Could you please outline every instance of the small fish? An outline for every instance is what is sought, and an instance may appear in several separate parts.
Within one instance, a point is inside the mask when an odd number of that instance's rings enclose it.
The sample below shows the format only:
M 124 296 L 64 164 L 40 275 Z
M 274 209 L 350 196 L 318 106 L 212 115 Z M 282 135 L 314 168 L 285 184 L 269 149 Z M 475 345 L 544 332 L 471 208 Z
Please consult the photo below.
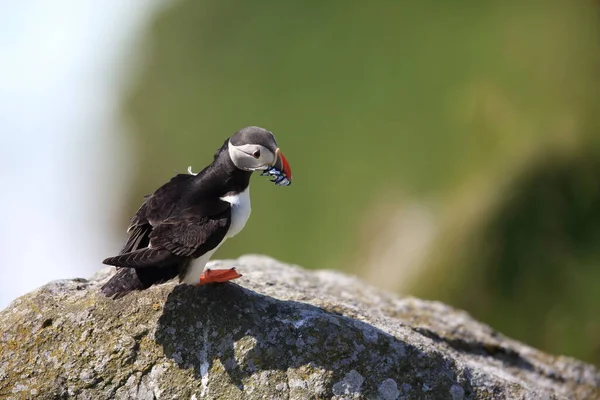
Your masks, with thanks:
M 274 182 L 276 185 L 281 186 L 287 186 L 291 183 L 283 173 L 273 167 L 271 167 L 263 172 L 260 176 L 267 176 L 272 177 L 271 182 Z

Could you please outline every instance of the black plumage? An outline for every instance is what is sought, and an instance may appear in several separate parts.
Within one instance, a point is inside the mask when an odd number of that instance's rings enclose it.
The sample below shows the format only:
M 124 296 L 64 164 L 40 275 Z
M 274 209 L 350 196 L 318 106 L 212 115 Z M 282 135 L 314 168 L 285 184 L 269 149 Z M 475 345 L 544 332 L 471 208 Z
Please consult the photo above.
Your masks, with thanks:
M 119 255 L 105 259 L 104 264 L 118 266 L 118 271 L 101 289 L 106 296 L 118 298 L 134 290 L 141 290 L 184 274 L 192 260 L 217 247 L 227 234 L 231 221 L 231 205 L 220 198 L 230 193 L 240 193 L 248 187 L 252 172 L 239 169 L 235 166 L 228 153 L 228 140 L 217 152 L 212 163 L 196 175 L 188 174 L 178 174 L 150 195 L 146 196 L 143 203 L 132 218 L 128 229 L 129 237 Z

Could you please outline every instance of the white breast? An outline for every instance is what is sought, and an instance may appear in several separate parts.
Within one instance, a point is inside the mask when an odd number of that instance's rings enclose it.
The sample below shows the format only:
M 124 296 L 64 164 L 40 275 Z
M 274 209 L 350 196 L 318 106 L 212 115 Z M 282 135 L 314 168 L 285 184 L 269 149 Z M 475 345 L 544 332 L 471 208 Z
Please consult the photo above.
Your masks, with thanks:
M 231 220 L 230 227 L 223 241 L 213 249 L 193 261 L 182 281 L 191 284 L 197 284 L 202 273 L 207 263 L 213 254 L 220 246 L 226 238 L 232 237 L 239 233 L 244 227 L 250 215 L 251 211 L 249 192 L 249 187 L 245 191 L 238 194 L 221 197 L 222 200 L 231 204 Z
M 246 190 L 238 194 L 221 197 L 222 200 L 231 204 L 231 222 L 229 230 L 227 233 L 226 237 L 232 237 L 238 234 L 244 227 L 251 213 L 251 207 L 249 191 L 249 186 Z

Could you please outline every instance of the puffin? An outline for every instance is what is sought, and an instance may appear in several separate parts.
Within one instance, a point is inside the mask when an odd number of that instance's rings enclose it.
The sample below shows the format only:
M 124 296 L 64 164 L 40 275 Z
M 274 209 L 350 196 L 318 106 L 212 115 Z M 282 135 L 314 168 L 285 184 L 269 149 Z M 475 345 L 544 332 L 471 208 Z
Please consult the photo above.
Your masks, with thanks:
M 257 126 L 249 126 L 235 132 L 215 153 L 213 161 L 200 172 L 194 174 L 190 167 L 187 173 L 176 174 L 172 179 L 145 197 L 143 202 L 130 221 L 126 243 L 118 255 L 104 259 L 103 264 L 117 267 L 117 273 L 100 288 L 105 296 L 116 299 L 135 291 L 140 291 L 178 277 L 180 283 L 199 285 L 225 282 L 241 277 L 235 268 L 225 269 L 204 269 L 215 251 L 228 239 L 236 235 L 244 228 L 251 212 L 249 188 L 251 175 L 256 171 L 260 171 L 279 187 L 291 185 L 292 173 L 288 162 L 279 148 L 272 132 Z

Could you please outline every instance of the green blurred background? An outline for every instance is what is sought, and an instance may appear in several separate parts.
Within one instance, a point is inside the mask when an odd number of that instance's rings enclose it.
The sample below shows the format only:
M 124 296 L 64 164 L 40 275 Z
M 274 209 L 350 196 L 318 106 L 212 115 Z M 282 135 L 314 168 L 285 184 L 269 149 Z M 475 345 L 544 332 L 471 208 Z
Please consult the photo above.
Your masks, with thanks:
M 600 3 L 591 1 L 557 0 L 484 2 L 472 0 L 438 1 L 217 1 L 179 0 L 160 12 L 145 35 L 141 67 L 123 103 L 123 112 L 133 128 L 137 165 L 123 222 L 134 212 L 143 196 L 191 164 L 195 172 L 205 166 L 225 138 L 241 127 L 258 124 L 274 132 L 294 171 L 294 184 L 281 189 L 256 176 L 252 186 L 253 214 L 244 232 L 219 250 L 217 258 L 233 258 L 246 253 L 260 253 L 309 268 L 333 268 L 356 274 L 373 284 L 402 294 L 440 300 L 464 309 L 505 334 L 552 353 L 569 355 L 600 365 L 600 78 Z

